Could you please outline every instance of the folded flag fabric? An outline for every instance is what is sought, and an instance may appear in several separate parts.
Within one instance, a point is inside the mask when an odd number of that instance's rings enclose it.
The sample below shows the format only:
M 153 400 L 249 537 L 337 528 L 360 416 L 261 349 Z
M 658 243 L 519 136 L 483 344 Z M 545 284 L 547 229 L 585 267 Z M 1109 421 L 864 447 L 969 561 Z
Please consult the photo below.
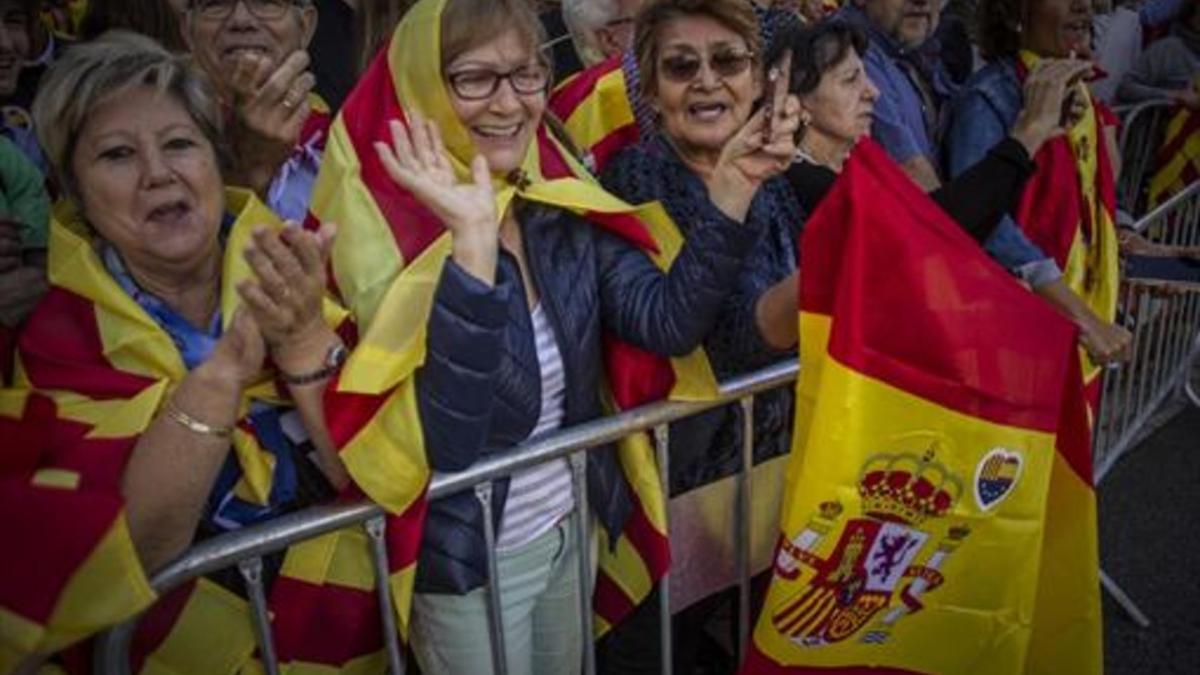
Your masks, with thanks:
M 1100 673 L 1102 665 L 1095 506 L 1087 429 L 1073 327 L 1001 270 L 868 139 L 857 147 L 833 189 L 809 220 L 803 237 L 800 290 L 800 375 L 793 449 L 788 468 L 773 576 L 742 672 L 757 675 L 776 673 Z
M 1151 210 L 1167 201 L 1172 196 L 1180 192 L 1200 177 L 1200 114 L 1186 106 L 1180 106 L 1170 117 L 1164 133 L 1162 144 L 1157 154 L 1156 165 L 1157 169 L 1150 179 L 1148 191 L 1148 205 Z

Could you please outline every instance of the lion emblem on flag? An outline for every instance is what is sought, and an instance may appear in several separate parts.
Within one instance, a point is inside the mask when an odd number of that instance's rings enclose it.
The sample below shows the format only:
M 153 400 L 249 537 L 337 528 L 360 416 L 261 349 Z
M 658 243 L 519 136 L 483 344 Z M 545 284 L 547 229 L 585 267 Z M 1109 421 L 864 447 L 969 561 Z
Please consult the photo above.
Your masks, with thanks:
M 818 647 L 848 640 L 874 622 L 859 640 L 867 644 L 882 644 L 897 621 L 922 609 L 921 597 L 943 584 L 942 565 L 970 532 L 962 525 L 951 526 L 931 554 L 918 564 L 933 535 L 920 527 L 928 520 L 943 518 L 959 500 L 963 491 L 962 481 L 934 459 L 933 448 L 922 455 L 909 453 L 881 454 L 870 457 L 862 467 L 857 487 L 862 500 L 862 516 L 849 519 L 840 527 L 840 537 L 826 559 L 815 552 L 822 539 L 835 528 L 843 509 L 839 502 L 825 502 L 801 532 L 791 541 L 780 538 L 774 573 L 784 579 L 798 579 L 805 567 L 813 575 L 807 586 L 769 610 L 775 629 L 802 647 Z

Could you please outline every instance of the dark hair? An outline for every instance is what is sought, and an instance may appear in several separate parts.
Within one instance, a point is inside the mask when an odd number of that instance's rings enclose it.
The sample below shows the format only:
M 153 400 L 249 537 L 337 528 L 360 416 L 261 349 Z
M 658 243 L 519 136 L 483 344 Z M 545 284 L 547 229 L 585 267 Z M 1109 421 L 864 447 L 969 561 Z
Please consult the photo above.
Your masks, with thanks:
M 784 33 L 775 39 L 768 62 L 773 64 L 778 62 L 785 50 L 791 49 L 792 55 L 789 92 L 798 95 L 805 95 L 817 89 L 824 74 L 843 61 L 852 50 L 861 57 L 865 52 L 868 44 L 865 34 L 858 27 L 839 21 L 823 21 L 810 26 L 794 25 L 787 28 Z
M 175 9 L 165 0 L 90 0 L 87 11 L 80 26 L 80 37 L 85 41 L 94 39 L 111 29 L 125 29 L 151 37 L 175 54 L 186 52 L 179 21 Z
M 508 30 L 515 30 L 539 61 L 549 68 L 552 64 L 541 46 L 545 41 L 545 31 L 538 17 L 527 0 L 447 0 L 442 10 L 440 27 L 441 61 L 443 70 L 456 58 L 467 51 L 484 44 Z
M 762 41 L 758 20 L 749 2 L 742 0 L 652 0 L 638 13 L 635 26 L 634 49 L 641 77 L 640 88 L 643 96 L 654 95 L 657 84 L 658 35 L 662 26 L 680 17 L 703 16 L 710 18 L 742 37 L 753 56 L 753 61 L 756 69 L 762 66 Z
M 980 0 L 976 14 L 976 32 L 982 58 L 989 60 L 1015 56 L 1020 49 L 1021 31 L 1022 24 L 1028 12 L 1029 0 Z

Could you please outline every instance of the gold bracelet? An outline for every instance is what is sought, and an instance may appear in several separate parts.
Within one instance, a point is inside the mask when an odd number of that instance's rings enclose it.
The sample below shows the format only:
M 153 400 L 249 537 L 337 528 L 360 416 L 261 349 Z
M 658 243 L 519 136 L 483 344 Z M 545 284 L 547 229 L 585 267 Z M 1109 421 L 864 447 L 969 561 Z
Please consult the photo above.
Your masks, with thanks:
M 231 436 L 233 429 L 230 427 L 220 427 L 207 424 L 192 417 L 179 409 L 169 402 L 164 408 L 164 412 L 174 421 L 193 432 L 204 435 L 214 436 L 220 438 L 227 438 Z

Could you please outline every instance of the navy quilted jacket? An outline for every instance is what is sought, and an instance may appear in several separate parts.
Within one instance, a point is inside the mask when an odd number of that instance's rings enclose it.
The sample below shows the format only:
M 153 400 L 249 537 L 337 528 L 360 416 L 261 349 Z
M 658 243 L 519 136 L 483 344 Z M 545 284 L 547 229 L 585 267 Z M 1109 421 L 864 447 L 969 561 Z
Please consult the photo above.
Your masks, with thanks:
M 598 229 L 570 212 L 533 204 L 517 204 L 517 219 L 522 229 L 527 262 L 562 354 L 566 382 L 564 427 L 594 418 L 602 413 L 599 396 L 602 379 L 601 327 L 638 346 L 665 355 L 683 355 L 694 349 L 709 331 L 746 255 L 757 238 L 754 226 L 733 222 L 714 208 L 706 210 L 668 274 L 663 274 L 644 253 L 626 241 Z M 428 325 L 426 361 L 415 376 L 428 461 L 437 472 L 462 471 L 484 456 L 508 452 L 531 433 L 541 409 L 540 375 L 527 299 L 515 259 L 502 251 L 495 285 L 488 288 L 449 259 L 442 272 Z M 487 582 L 482 509 L 472 491 L 430 502 L 416 579 L 418 592 L 464 593 Z M 614 542 L 632 510 L 631 496 L 612 448 L 589 452 L 588 494 L 592 509 Z M 493 485 L 494 517 L 502 515 L 508 487 L 506 478 Z

